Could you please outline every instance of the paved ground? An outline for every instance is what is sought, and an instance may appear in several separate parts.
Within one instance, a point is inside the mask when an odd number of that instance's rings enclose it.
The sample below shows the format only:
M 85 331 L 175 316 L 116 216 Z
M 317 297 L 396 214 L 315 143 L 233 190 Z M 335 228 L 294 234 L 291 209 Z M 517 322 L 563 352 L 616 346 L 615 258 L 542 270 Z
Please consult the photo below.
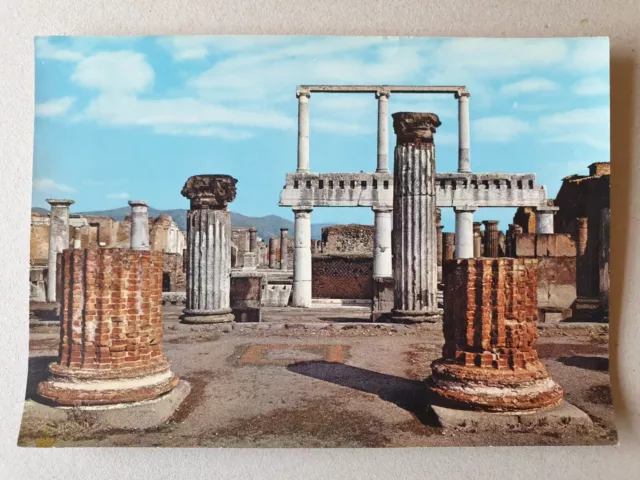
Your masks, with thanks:
M 178 324 L 179 306 L 166 306 L 165 311 L 165 350 L 175 372 L 193 385 L 191 394 L 169 422 L 162 427 L 144 431 L 113 431 L 96 434 L 85 421 L 71 422 L 63 426 L 43 424 L 23 426 L 19 443 L 26 446 L 138 446 L 207 447 L 404 447 L 411 446 L 609 444 L 616 443 L 608 378 L 608 335 L 601 329 L 569 329 L 545 331 L 539 341 L 539 352 L 554 379 L 565 388 L 567 400 L 587 412 L 595 424 L 593 429 L 566 428 L 553 430 L 543 425 L 503 431 L 446 430 L 435 426 L 428 412 L 428 399 L 421 381 L 429 375 L 429 363 L 440 355 L 442 340 L 441 326 L 407 327 L 361 327 L 356 324 L 367 320 L 368 312 L 354 308 L 342 310 L 289 311 L 285 318 L 282 310 L 266 311 L 260 328 L 238 325 L 229 333 L 205 331 Z M 33 395 L 38 382 L 46 376 L 46 365 L 56 357 L 58 340 L 56 328 L 32 328 L 27 398 Z M 339 321 L 338 328 L 328 325 Z

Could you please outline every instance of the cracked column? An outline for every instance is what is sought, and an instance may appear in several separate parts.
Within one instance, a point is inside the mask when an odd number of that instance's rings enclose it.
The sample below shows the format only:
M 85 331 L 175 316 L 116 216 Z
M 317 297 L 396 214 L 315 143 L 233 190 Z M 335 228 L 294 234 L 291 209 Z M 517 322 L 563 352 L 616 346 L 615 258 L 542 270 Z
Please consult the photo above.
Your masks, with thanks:
M 280 249 L 280 269 L 285 271 L 288 270 L 288 228 L 281 228 Z
M 133 250 L 149 250 L 149 233 L 148 210 L 148 206 L 145 201 L 135 200 L 127 202 L 131 207 L 131 221 L 130 248 Z
M 474 246 L 473 213 L 478 209 L 473 206 L 454 207 L 455 215 L 455 258 L 472 258 L 474 255 Z
M 482 246 L 482 232 L 481 230 L 482 222 L 474 222 L 473 225 L 474 236 L 473 241 L 474 241 L 473 250 L 473 258 L 483 257 Z
M 430 113 L 414 113 L 402 112 L 393 114 L 394 128 L 397 138 L 394 156 L 393 245 L 394 307 L 391 313 L 392 319 L 399 322 L 416 322 L 435 321 L 440 318 L 437 302 L 437 252 L 435 170 L 435 147 L 433 137 L 437 127 L 441 124 L 437 115 Z
M 470 94 L 465 91 L 461 91 L 455 94 L 455 98 L 458 99 L 459 145 L 458 158 L 458 172 L 463 173 L 467 173 L 471 172 L 470 165 L 470 128 L 469 105 L 469 100 Z
M 309 106 L 310 92 L 301 90 L 296 93 L 298 100 L 298 161 L 297 172 L 309 172 Z
M 377 207 L 373 207 L 374 215 L 374 239 L 373 262 L 373 278 L 392 277 L 392 261 L 391 240 L 393 223 L 392 208 Z
M 485 225 L 484 242 L 484 257 L 495 258 L 499 256 L 499 235 L 498 226 L 499 222 L 494 220 L 489 221 L 484 221 L 483 224 Z
M 554 234 L 554 216 L 559 209 L 559 207 L 547 206 L 543 206 L 536 209 L 536 233 L 541 234 Z
M 390 93 L 388 90 L 380 90 L 376 92 L 376 97 L 378 101 L 378 119 L 377 142 L 377 173 L 385 173 L 389 172 L 388 155 L 388 104 Z
M 294 208 L 295 219 L 294 228 L 294 261 L 292 295 L 292 305 L 295 307 L 310 307 L 312 300 L 311 275 L 312 273 L 311 248 L 311 216 L 312 208 Z
M 191 201 L 187 219 L 188 265 L 187 272 L 187 295 L 186 306 L 182 318 L 183 323 L 218 323 L 231 322 L 234 318 L 230 309 L 231 231 L 230 216 L 226 206 L 236 198 L 236 179 L 227 175 L 197 175 L 189 178 L 182 189 L 182 195 Z
M 48 259 L 47 280 L 47 302 L 56 302 L 57 298 L 57 255 L 65 249 L 69 248 L 69 209 L 70 205 L 76 203 L 72 200 L 66 199 L 47 199 L 46 201 L 51 205 L 50 222 Z

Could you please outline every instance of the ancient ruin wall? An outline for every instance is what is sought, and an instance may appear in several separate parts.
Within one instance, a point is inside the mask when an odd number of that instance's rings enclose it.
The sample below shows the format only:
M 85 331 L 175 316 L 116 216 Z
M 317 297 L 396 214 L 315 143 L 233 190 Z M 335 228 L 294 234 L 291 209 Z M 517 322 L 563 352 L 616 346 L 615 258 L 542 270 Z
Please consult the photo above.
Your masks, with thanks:
M 353 253 L 354 254 L 371 254 L 373 251 L 374 227 L 369 225 L 336 225 L 322 228 L 322 253 L 327 254 Z
M 186 272 L 183 255 L 176 253 L 165 253 L 163 263 L 163 291 L 169 291 L 173 292 L 178 291 L 186 292 Z
M 312 298 L 354 299 L 371 299 L 373 294 L 373 266 L 372 255 L 340 254 L 326 255 L 312 255 Z

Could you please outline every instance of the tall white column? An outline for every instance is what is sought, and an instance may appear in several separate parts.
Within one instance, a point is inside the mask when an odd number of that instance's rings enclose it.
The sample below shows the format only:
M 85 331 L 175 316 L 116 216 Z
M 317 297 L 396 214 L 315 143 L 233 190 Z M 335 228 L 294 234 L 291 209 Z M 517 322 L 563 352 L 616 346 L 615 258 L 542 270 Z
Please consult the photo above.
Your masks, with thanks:
M 134 250 L 150 250 L 149 234 L 148 211 L 148 206 L 145 201 L 133 200 L 128 202 L 131 207 L 131 220 L 130 243 L 130 248 Z
M 298 161 L 297 172 L 309 172 L 309 106 L 310 92 L 298 91 L 296 95 L 298 99 Z
M 554 234 L 554 217 L 555 213 L 559 210 L 560 207 L 544 206 L 536 208 L 536 233 L 541 234 Z
M 311 280 L 312 272 L 311 249 L 311 208 L 299 209 L 294 209 L 295 218 L 294 229 L 294 267 L 293 272 L 292 305 L 295 307 L 310 307 L 312 299 L 312 289 Z
M 392 208 L 385 208 L 373 207 L 374 215 L 374 240 L 373 263 L 373 278 L 386 277 L 391 277 L 393 273 L 392 264 L 392 257 L 391 242 L 393 223 Z
M 389 139 L 388 130 L 388 103 L 390 92 L 385 90 L 376 91 L 376 97 L 378 100 L 378 106 L 377 157 L 377 167 L 376 172 L 389 172 L 388 151 L 389 147 L 388 146 Z
M 455 207 L 455 259 L 461 258 L 464 259 L 474 257 L 474 239 L 473 214 L 478 208 L 471 206 Z
M 69 206 L 76 202 L 66 199 L 48 199 L 46 201 L 51 205 L 48 258 L 47 281 L 47 302 L 57 302 L 57 255 L 65 249 L 69 248 Z
M 458 164 L 458 172 L 463 173 L 467 173 L 471 172 L 470 165 L 470 128 L 469 105 L 469 100 L 470 94 L 467 92 L 459 92 L 454 95 L 458 100 L 459 141 Z

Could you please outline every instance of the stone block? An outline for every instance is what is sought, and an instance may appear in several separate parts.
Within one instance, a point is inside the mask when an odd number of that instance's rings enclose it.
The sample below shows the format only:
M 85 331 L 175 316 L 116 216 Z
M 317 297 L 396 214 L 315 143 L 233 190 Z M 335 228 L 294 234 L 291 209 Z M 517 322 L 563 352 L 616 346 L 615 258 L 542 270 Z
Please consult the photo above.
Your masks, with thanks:
M 536 234 L 536 251 L 535 255 L 538 257 L 576 257 L 576 246 L 574 241 L 570 234 Z
M 267 307 L 284 307 L 288 306 L 292 290 L 292 284 L 269 284 L 267 285 L 263 285 L 262 290 L 262 296 L 261 305 Z
M 517 258 L 534 257 L 536 253 L 535 242 L 535 234 L 528 234 L 524 233 L 522 234 L 517 234 L 514 236 L 515 240 L 515 257 Z
M 242 307 L 251 307 L 258 308 L 261 306 L 262 292 L 262 288 L 266 278 L 262 274 L 248 275 L 243 272 L 240 273 L 234 273 L 231 277 L 230 302 L 231 308 Z

